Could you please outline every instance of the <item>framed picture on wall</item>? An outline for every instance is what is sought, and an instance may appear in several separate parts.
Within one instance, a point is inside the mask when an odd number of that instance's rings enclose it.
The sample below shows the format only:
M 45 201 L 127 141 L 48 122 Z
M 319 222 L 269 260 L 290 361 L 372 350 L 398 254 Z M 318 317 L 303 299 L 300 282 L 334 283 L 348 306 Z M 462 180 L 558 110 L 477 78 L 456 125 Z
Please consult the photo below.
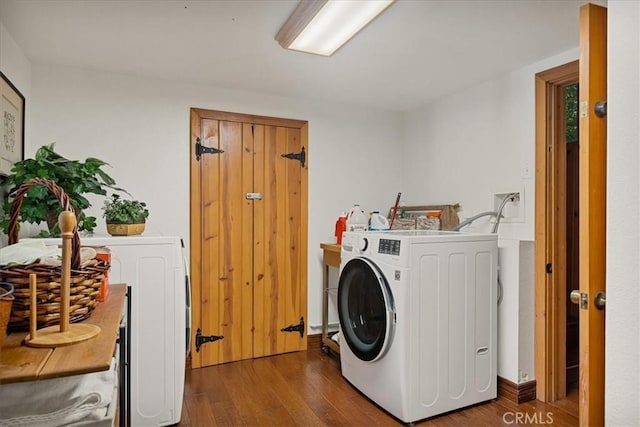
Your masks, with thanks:
M 19 91 L 6 77 L 1 71 L 0 74 L 0 176 L 10 174 L 13 165 L 24 158 L 24 128 L 25 106 L 25 98 Z

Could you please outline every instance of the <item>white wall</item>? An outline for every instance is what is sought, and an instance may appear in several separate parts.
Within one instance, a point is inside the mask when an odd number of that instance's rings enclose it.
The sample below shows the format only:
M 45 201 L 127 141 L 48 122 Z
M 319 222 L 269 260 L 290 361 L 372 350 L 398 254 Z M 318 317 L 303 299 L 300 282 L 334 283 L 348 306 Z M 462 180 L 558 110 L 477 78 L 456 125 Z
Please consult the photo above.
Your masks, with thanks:
M 499 236 L 533 241 L 535 138 L 535 95 L 534 74 L 539 72 L 575 60 L 578 54 L 574 49 L 447 96 L 420 109 L 411 112 L 407 115 L 403 195 L 407 204 L 436 203 L 461 203 L 460 217 L 465 218 L 484 211 L 494 210 L 494 193 L 524 190 L 524 217 L 522 222 L 500 223 Z M 489 230 L 485 222 L 480 221 L 475 228 Z
M 499 375 L 517 384 L 534 379 L 534 318 L 531 312 L 534 300 L 527 298 L 533 294 L 533 268 L 523 268 L 533 264 L 534 251 L 529 249 L 534 238 L 535 96 L 534 77 L 536 73 L 577 59 L 577 48 L 450 95 L 408 114 L 405 127 L 406 137 L 404 161 L 403 198 L 407 204 L 444 203 L 461 203 L 459 216 L 463 219 L 485 211 L 495 210 L 494 194 L 518 191 L 524 193 L 521 202 L 524 213 L 518 222 L 502 222 L 499 227 L 501 272 L 504 300 L 499 309 L 498 337 L 499 347 Z M 490 231 L 489 217 L 484 217 L 465 230 Z M 529 242 L 525 249 L 512 240 Z
M 640 425 L 640 323 L 639 319 L 640 305 L 640 247 L 640 206 L 639 202 L 640 176 L 638 172 L 640 153 L 638 146 L 640 138 L 640 3 L 636 1 L 608 1 L 608 132 L 607 233 L 607 289 L 605 404 L 605 421 L 608 426 L 623 426 Z
M 319 325 L 321 321 L 321 242 L 332 242 L 336 216 L 357 201 L 366 210 L 389 208 L 400 186 L 401 151 L 399 147 L 402 137 L 400 115 L 381 111 L 357 109 L 348 106 L 270 96 L 181 83 L 152 80 L 101 72 L 34 64 L 32 86 L 32 141 L 28 151 L 32 153 L 37 147 L 55 141 L 57 150 L 66 157 L 83 159 L 92 155 L 106 161 L 113 167 L 107 170 L 119 185 L 147 203 L 151 212 L 147 224 L 148 233 L 180 236 L 189 242 L 189 111 L 192 107 L 305 120 L 309 120 L 309 259 L 308 263 L 309 325 Z M 100 209 L 104 198 L 92 197 L 93 206 L 88 213 L 98 217 L 98 233 L 105 232 Z M 381 178 L 380 170 L 385 170 L 385 176 Z
M 0 21 L 0 70 L 13 84 L 23 95 L 28 101 L 31 93 L 31 64 L 13 38 Z M 28 128 L 30 106 L 29 102 L 25 102 L 25 123 Z M 29 141 L 29 132 L 25 131 L 25 140 Z
M 20 92 L 25 98 L 25 145 L 28 145 L 30 140 L 30 122 L 31 106 L 30 102 L 31 94 L 31 64 L 13 38 L 0 21 L 0 70 Z M 0 234 L 0 247 L 7 245 L 7 236 Z M 0 196 L 4 197 L 3 193 L 4 189 L 0 187 Z

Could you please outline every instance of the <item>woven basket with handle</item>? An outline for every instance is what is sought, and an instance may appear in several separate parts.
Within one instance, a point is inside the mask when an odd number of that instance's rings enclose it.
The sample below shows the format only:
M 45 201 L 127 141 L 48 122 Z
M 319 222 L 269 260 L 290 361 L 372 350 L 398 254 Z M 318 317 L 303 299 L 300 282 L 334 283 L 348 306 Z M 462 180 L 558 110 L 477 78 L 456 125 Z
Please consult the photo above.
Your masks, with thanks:
M 61 267 L 37 263 L 30 264 L 16 264 L 0 265 L 0 280 L 14 285 L 14 297 L 8 329 L 9 331 L 28 330 L 30 312 L 29 275 L 34 272 L 37 276 L 37 319 L 39 328 L 59 324 L 60 318 Z M 76 228 L 72 242 L 69 321 L 77 322 L 88 318 L 96 305 L 100 290 L 109 266 L 106 261 L 97 259 L 89 260 L 81 264 L 80 259 L 80 239 Z M 9 215 L 9 245 L 18 243 L 18 219 L 22 202 L 28 190 L 35 186 L 44 186 L 55 195 L 63 210 L 73 211 L 68 195 L 56 183 L 40 178 L 34 178 L 18 188 L 11 204 Z

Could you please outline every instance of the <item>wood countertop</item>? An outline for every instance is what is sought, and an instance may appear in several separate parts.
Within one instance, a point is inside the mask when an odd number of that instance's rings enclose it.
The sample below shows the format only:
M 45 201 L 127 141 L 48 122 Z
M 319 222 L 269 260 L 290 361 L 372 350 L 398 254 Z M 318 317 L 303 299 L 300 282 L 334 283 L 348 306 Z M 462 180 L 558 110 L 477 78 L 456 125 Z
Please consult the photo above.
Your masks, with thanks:
M 340 253 L 341 249 L 341 245 L 330 243 L 321 243 L 320 245 L 322 249 L 328 251 L 332 252 L 336 252 Z
M 99 326 L 101 331 L 97 336 L 82 342 L 66 346 L 51 348 L 34 348 L 23 345 L 23 341 L 28 332 L 18 332 L 9 334 L 0 350 L 0 384 L 48 379 L 108 370 L 115 351 L 116 342 L 123 313 L 126 293 L 126 284 L 110 284 L 107 301 L 99 303 L 89 318 L 82 322 Z

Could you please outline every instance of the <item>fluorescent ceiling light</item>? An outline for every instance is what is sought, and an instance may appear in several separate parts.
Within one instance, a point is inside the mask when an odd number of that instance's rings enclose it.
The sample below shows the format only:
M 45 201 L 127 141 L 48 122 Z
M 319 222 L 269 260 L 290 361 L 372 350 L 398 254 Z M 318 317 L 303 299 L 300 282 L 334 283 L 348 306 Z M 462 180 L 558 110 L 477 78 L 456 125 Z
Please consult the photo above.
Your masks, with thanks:
M 396 0 L 302 0 L 274 38 L 285 48 L 326 56 L 331 55 Z

